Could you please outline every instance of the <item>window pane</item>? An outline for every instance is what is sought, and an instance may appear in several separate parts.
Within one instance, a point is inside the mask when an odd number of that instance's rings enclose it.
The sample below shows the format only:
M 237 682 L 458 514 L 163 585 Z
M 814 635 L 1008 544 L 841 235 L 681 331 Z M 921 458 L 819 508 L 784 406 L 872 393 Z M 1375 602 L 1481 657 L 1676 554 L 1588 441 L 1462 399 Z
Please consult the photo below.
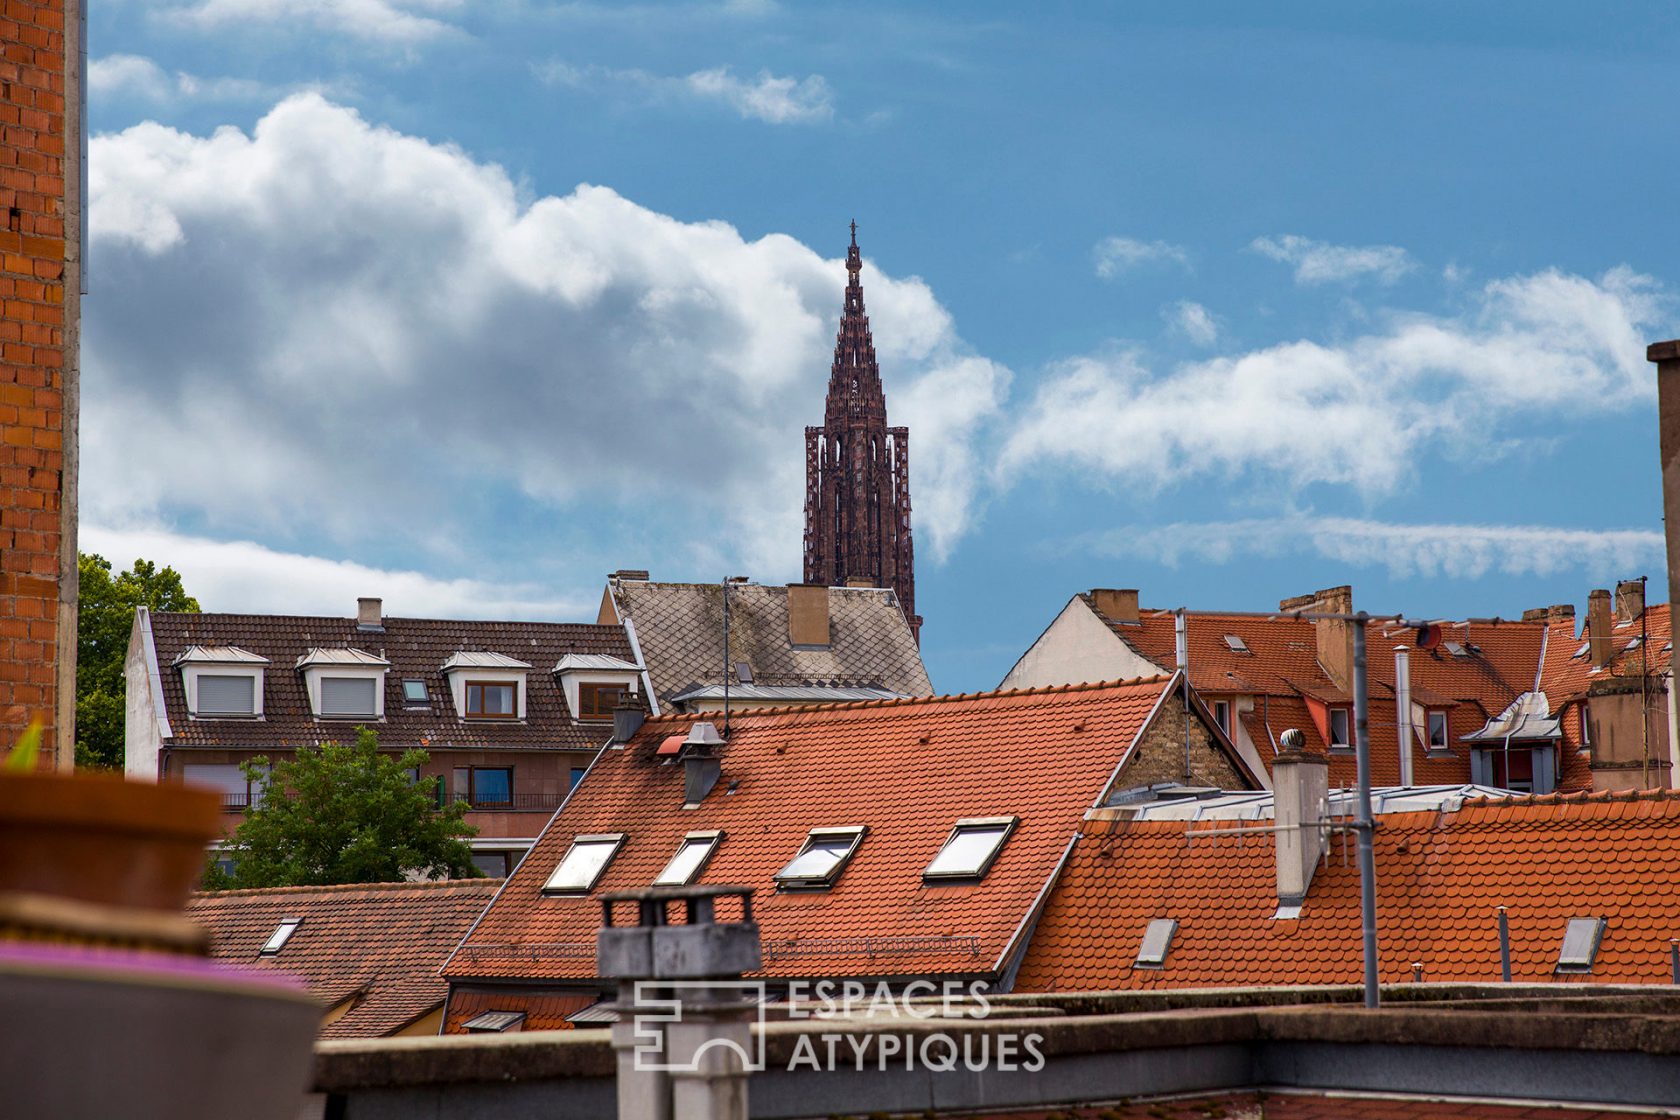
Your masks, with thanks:
M 498 716 L 510 716 L 514 714 L 514 686 L 510 684 L 494 684 L 468 683 L 467 688 L 467 709 L 469 715 Z
M 853 846 L 856 838 L 849 836 L 824 836 L 812 839 L 803 851 L 779 873 L 778 878 L 795 879 L 827 879 L 843 861 Z
M 504 878 L 508 873 L 506 855 L 501 852 L 476 852 L 471 857 L 475 868 L 488 877 L 497 878 Z
M 469 768 L 460 767 L 453 770 L 452 796 L 454 800 L 470 800 L 471 792 L 471 772 Z
M 570 769 L 570 785 L 575 786 L 583 777 L 586 772 L 586 768 L 580 767 L 575 767 Z
M 321 715 L 326 716 L 372 716 L 376 711 L 375 700 L 377 681 L 371 678 L 321 677 Z
M 247 779 L 237 764 L 190 764 L 183 765 L 183 778 L 186 783 L 215 789 L 223 795 L 224 806 L 234 808 L 244 807 L 249 801 Z
M 580 685 L 580 718 L 611 718 L 613 711 L 621 696 L 627 692 L 627 686 L 618 684 L 584 683 Z
M 692 882 L 719 839 L 715 837 L 685 839 L 676 854 L 654 881 L 655 885 L 684 885 Z
M 424 681 L 411 679 L 403 681 L 404 700 L 406 704 L 425 704 L 429 702 L 427 687 Z
M 1434 747 L 1445 747 L 1447 743 L 1447 718 L 1445 713 L 1439 713 L 1431 712 L 1429 716 L 1429 746 Z
M 1329 720 L 1331 732 L 1331 746 L 1346 746 L 1350 744 L 1349 731 L 1349 717 L 1346 709 L 1332 709 L 1329 714 Z
M 594 885 L 622 841 L 616 839 L 576 841 L 545 884 L 544 889 L 550 891 L 587 891 Z
M 932 876 L 950 875 L 967 876 L 978 875 L 1010 831 L 1006 825 L 958 829 L 927 868 L 925 874 Z
M 473 773 L 473 800 L 475 804 L 511 804 L 511 769 L 501 768 L 474 768 Z
M 255 676 L 246 674 L 236 675 L 212 675 L 200 674 L 197 679 L 197 714 L 232 714 L 249 715 L 254 713 L 254 696 Z

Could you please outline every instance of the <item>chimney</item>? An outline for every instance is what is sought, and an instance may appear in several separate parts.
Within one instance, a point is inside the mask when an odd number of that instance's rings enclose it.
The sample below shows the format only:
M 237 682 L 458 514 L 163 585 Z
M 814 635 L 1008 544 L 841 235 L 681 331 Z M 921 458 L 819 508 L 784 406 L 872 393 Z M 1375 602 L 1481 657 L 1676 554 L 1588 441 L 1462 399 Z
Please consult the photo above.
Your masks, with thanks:
M 1550 621 L 1555 622 L 1567 620 L 1572 622 L 1575 617 L 1575 606 L 1571 603 L 1555 604 L 1550 608 Z
M 1413 786 L 1413 739 L 1412 708 L 1409 667 L 1409 649 L 1402 645 L 1395 648 L 1395 689 L 1397 713 L 1397 740 L 1399 752 L 1399 774 L 1401 787 Z
M 874 588 L 880 585 L 876 581 L 865 577 L 851 577 L 845 580 L 844 586 L 848 588 Z
M 828 647 L 831 643 L 830 628 L 830 600 L 828 587 L 824 585 L 804 584 L 789 584 L 788 589 L 788 635 L 790 643 L 796 646 Z
M 621 693 L 620 698 L 613 710 L 613 728 L 612 745 L 626 745 L 640 729 L 646 718 L 646 713 L 637 701 L 631 699 L 635 694 L 631 692 Z
M 719 781 L 721 766 L 719 756 L 725 744 L 715 725 L 709 722 L 697 722 L 692 727 L 682 746 L 685 777 L 684 808 L 698 807 Z
M 1139 624 L 1138 589 L 1118 589 L 1094 588 L 1089 593 L 1092 604 L 1098 612 L 1112 622 L 1124 624 Z
M 1551 608 L 1547 607 L 1525 609 L 1522 613 L 1521 622 L 1549 622 L 1551 618 Z
M 1612 617 L 1611 594 L 1607 589 L 1594 589 L 1589 594 L 1587 624 L 1586 628 L 1590 663 L 1596 667 L 1602 667 L 1611 661 L 1613 648 L 1611 626 Z
M 624 581 L 648 582 L 650 578 L 649 570 L 631 569 L 619 569 L 609 574 L 609 579 Z
M 1650 344 L 1647 351 L 1648 360 L 1657 364 L 1659 411 L 1659 440 L 1665 533 L 1667 547 L 1668 602 L 1680 604 L 1680 339 Z
M 1637 619 L 1643 614 L 1645 605 L 1645 585 L 1642 579 L 1621 580 L 1617 585 L 1615 592 L 1615 613 L 1617 622 L 1629 622 Z
M 1344 691 L 1352 693 L 1354 629 L 1355 624 L 1350 621 L 1326 619 L 1313 620 L 1318 661 L 1335 684 Z M 1353 612 L 1352 589 L 1349 584 L 1317 591 L 1309 596 L 1298 596 L 1280 601 L 1280 611 L 1303 610 L 1314 612 L 1349 614 Z
M 358 605 L 357 621 L 358 629 L 367 630 L 383 630 L 382 605 L 382 599 L 375 597 L 362 597 L 357 599 Z
M 1323 839 L 1320 827 L 1328 799 L 1327 760 L 1321 755 L 1301 750 L 1304 739 L 1300 731 L 1291 728 L 1282 735 L 1283 751 L 1273 761 L 1274 816 L 1276 844 L 1276 881 L 1279 907 L 1298 906 L 1304 899 L 1322 853 Z

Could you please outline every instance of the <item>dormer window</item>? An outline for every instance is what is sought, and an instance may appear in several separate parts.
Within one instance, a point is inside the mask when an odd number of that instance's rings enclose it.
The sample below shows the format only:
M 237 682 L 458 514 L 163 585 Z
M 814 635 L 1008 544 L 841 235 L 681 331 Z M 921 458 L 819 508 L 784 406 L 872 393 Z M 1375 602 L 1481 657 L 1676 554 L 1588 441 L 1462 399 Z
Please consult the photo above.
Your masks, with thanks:
M 532 668 L 529 664 L 499 653 L 478 651 L 461 651 L 452 655 L 442 667 L 450 686 L 457 713 L 464 720 L 522 720 L 526 718 L 527 700 L 527 672 Z
M 1347 750 L 1352 748 L 1352 737 L 1350 731 L 1350 711 L 1346 708 L 1331 708 L 1328 712 L 1328 722 L 1330 733 L 1330 749 Z
M 866 831 L 864 827 L 811 829 L 806 842 L 794 859 L 774 877 L 782 889 L 821 889 L 833 886 L 856 851 Z
M 609 655 L 568 653 L 559 660 L 553 671 L 559 680 L 573 718 L 579 721 L 611 721 L 615 707 L 627 696 L 637 694 L 642 669 L 635 664 Z
M 378 720 L 384 717 L 384 683 L 389 664 L 383 657 L 363 650 L 350 648 L 312 648 L 296 662 L 296 668 L 303 673 L 312 711 L 317 719 Z
M 178 656 L 172 663 L 180 669 L 190 717 L 197 719 L 260 718 L 263 714 L 263 675 L 269 659 L 236 647 L 192 646 Z
M 1446 711 L 1430 711 L 1427 716 L 1428 724 L 1428 749 L 1432 751 L 1445 751 L 1448 747 L 1448 717 Z
M 619 702 L 630 690 L 627 684 L 579 681 L 579 704 L 578 719 L 583 720 L 609 720 L 613 718 L 613 710 Z

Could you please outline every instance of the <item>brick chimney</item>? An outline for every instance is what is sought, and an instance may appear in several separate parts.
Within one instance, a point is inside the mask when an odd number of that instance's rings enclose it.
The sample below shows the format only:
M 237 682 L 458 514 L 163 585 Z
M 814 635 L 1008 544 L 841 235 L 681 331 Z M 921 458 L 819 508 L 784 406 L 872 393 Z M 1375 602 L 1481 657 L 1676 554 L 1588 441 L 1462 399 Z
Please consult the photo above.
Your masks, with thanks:
M 1299 905 L 1305 897 L 1322 853 L 1323 838 L 1319 828 L 1327 803 L 1328 781 L 1328 762 L 1322 755 L 1303 751 L 1297 744 L 1303 739 L 1298 729 L 1284 732 L 1285 750 L 1274 759 L 1273 776 L 1277 895 L 1280 907 Z
M 1668 565 L 1668 602 L 1680 604 L 1680 339 L 1652 343 L 1647 350 L 1647 359 L 1657 364 L 1659 411 L 1659 442 L 1662 471 L 1663 506 Z
M 1089 593 L 1092 604 L 1098 612 L 1112 622 L 1124 624 L 1139 624 L 1138 589 L 1120 589 L 1094 588 Z
M 1619 581 L 1615 591 L 1615 613 L 1617 622 L 1627 622 L 1636 620 L 1643 614 L 1645 605 L 1645 588 L 1644 581 L 1637 579 Z
M 1586 634 L 1589 645 L 1589 661 L 1594 666 L 1605 666 L 1612 658 L 1612 618 L 1611 593 L 1606 589 L 1594 589 L 1589 594 Z
M 1320 619 L 1314 620 L 1317 660 L 1339 688 L 1352 693 L 1354 622 L 1339 620 Z M 1295 596 L 1280 601 L 1280 611 L 1301 611 L 1349 614 L 1353 612 L 1352 589 L 1349 584 L 1316 591 L 1310 595 Z
M 826 647 L 830 645 L 830 600 L 828 587 L 824 585 L 789 584 L 787 589 L 788 597 L 788 634 L 790 643 L 796 646 L 817 646 Z

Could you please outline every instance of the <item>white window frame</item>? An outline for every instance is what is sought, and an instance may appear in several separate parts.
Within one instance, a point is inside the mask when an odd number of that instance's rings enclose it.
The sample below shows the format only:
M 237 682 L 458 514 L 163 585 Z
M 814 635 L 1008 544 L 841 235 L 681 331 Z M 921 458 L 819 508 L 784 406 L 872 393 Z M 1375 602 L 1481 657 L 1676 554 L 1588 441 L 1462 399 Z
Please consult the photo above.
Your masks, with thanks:
M 838 882 L 851 862 L 867 832 L 867 826 L 812 828 L 800 849 L 775 877 L 778 888 L 785 890 L 818 890 L 830 888 Z M 822 842 L 840 838 L 849 839 L 850 844 L 830 869 L 822 876 L 788 874 L 789 869 L 810 850 Z
M 1164 969 L 1179 923 L 1174 919 L 1151 919 L 1145 931 L 1138 954 L 1134 961 L 1134 968 L 1157 970 Z
M 1353 718 L 1351 709 L 1344 707 L 1329 707 L 1327 711 L 1327 725 L 1331 741 L 1328 745 L 1331 749 L 1342 750 L 1352 749 L 1354 734 Z M 1344 725 L 1343 742 L 1336 742 L 1336 723 L 1339 714 Z
M 688 832 L 684 837 L 670 860 L 653 882 L 653 886 L 682 886 L 694 883 L 704 871 L 716 852 L 725 835 L 721 830 Z M 704 853 L 686 876 L 673 876 L 671 870 L 689 847 L 705 844 Z
M 550 896 L 576 896 L 589 894 L 605 873 L 625 844 L 627 837 L 626 833 L 577 834 L 565 855 L 545 882 L 541 893 Z M 586 884 L 554 885 L 569 862 L 585 848 L 600 845 L 610 845 L 608 852 Z
M 383 721 L 385 713 L 385 678 L 388 670 L 381 668 L 364 668 L 341 665 L 322 665 L 304 670 L 308 696 L 314 718 L 334 722 Z M 374 681 L 374 711 L 370 714 L 325 714 L 322 709 L 323 680 L 327 677 Z
M 1231 709 L 1231 703 L 1227 700 L 1215 700 L 1212 705 L 1214 719 L 1219 728 L 1229 736 L 1231 733 L 1230 719 Z
M 1449 713 L 1444 710 L 1436 709 L 1426 711 L 1425 743 L 1427 751 L 1446 751 L 1451 747 Z M 1434 739 L 1434 727 L 1436 719 L 1440 721 L 1442 732 L 1442 741 L 1438 746 Z
M 431 702 L 431 695 L 429 686 L 423 678 L 405 677 L 402 680 L 402 698 L 404 707 L 416 708 L 429 707 Z M 408 687 L 410 683 L 419 685 L 424 693 L 424 698 L 417 700 L 410 697 L 408 691 Z
M 282 919 L 274 932 L 259 951 L 259 956 L 272 956 L 278 954 L 286 945 L 303 923 L 304 919 L 300 917 L 288 917 Z
M 247 719 L 263 719 L 264 668 L 255 665 L 230 663 L 226 664 L 195 664 L 182 666 L 183 682 L 190 719 L 194 720 Z M 253 680 L 253 711 L 249 713 L 224 713 L 218 712 L 200 713 L 198 707 L 198 682 L 202 676 L 219 677 L 247 677 Z
M 453 701 L 459 718 L 475 723 L 510 723 L 524 721 L 527 717 L 528 671 L 510 668 L 461 668 L 448 671 Z M 514 684 L 515 713 L 512 719 L 499 716 L 467 715 L 466 688 L 467 683 Z
M 190 761 L 181 762 L 181 781 L 198 789 L 213 790 L 222 794 L 224 811 L 241 811 L 262 806 L 271 782 L 272 767 L 258 779 L 245 777 L 241 763 L 219 763 Z M 243 801 L 231 804 L 228 798 L 238 798 L 239 792 L 230 785 L 196 779 L 188 774 L 193 768 L 212 767 L 230 769 L 239 775 L 237 781 L 244 786 Z
M 957 821 L 938 852 L 923 873 L 923 880 L 929 883 L 952 882 L 976 882 L 984 879 L 1018 826 L 1020 818 L 1013 816 L 1006 817 L 964 818 Z M 969 832 L 995 831 L 1001 829 L 1001 834 L 976 869 L 935 870 L 939 861 L 961 834 Z
M 581 712 L 581 684 L 623 686 L 632 696 L 639 693 L 640 672 L 633 670 L 601 670 L 568 669 L 557 673 L 565 698 L 569 713 L 574 721 L 598 724 L 610 722 L 611 716 L 602 717 L 592 716 L 586 719 Z

